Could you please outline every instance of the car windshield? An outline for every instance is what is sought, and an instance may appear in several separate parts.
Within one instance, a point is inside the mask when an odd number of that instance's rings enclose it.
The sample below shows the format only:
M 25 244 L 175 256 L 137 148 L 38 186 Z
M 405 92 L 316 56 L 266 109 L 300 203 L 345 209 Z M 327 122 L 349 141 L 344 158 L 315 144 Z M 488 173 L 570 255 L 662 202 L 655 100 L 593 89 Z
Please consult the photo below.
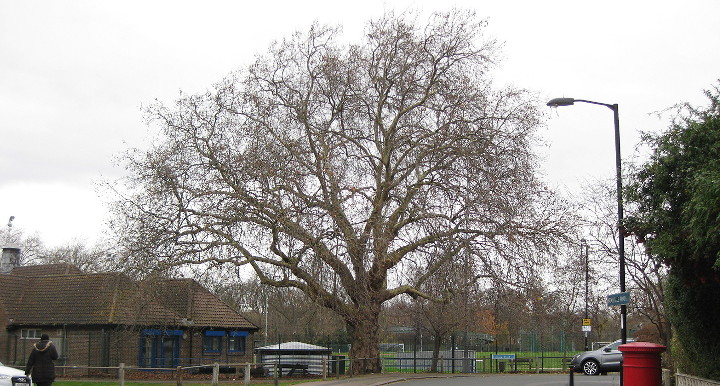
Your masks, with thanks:
M 618 346 L 622 343 L 618 341 L 619 342 L 615 342 L 605 347 L 608 349 L 613 350 L 618 350 Z

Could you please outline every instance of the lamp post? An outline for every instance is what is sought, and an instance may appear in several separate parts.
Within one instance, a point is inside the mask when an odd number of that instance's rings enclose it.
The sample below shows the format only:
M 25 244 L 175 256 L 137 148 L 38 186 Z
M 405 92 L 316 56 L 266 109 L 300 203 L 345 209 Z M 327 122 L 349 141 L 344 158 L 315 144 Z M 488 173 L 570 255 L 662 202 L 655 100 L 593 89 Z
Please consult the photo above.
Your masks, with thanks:
M 580 99 L 568 98 L 554 98 L 547 103 L 547 106 L 554 107 L 567 106 L 574 105 L 575 102 L 580 102 L 604 106 L 612 110 L 614 114 L 615 146 L 616 158 L 616 174 L 617 196 L 618 238 L 619 268 L 620 292 L 626 292 L 625 281 L 625 250 L 624 246 L 623 217 L 622 182 L 620 144 L 620 138 L 618 108 L 618 104 L 609 104 Z M 621 305 L 621 340 L 624 345 L 627 341 L 626 319 L 627 313 L 627 305 Z
M 585 302 L 584 318 L 588 320 L 588 302 L 589 288 L 588 284 L 589 280 L 589 246 L 584 238 L 581 241 L 581 258 L 582 256 L 584 261 L 585 275 L 585 295 L 584 304 Z M 585 351 L 589 351 L 588 342 L 588 331 L 584 331 Z

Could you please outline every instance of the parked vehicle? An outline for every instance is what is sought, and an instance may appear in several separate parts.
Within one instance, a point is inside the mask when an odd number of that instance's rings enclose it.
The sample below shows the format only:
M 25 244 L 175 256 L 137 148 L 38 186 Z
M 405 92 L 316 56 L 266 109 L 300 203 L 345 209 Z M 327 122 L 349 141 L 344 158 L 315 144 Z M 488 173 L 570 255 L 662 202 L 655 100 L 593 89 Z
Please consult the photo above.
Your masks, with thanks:
M 620 371 L 622 366 L 622 353 L 618 348 L 622 343 L 620 339 L 596 350 L 588 351 L 576 355 L 571 359 L 571 364 L 575 372 L 582 372 L 587 375 L 597 375 L 603 373 Z M 627 343 L 635 341 L 628 338 Z
M 30 377 L 25 375 L 23 370 L 5 366 L 0 362 L 0 386 L 31 386 L 32 382 Z

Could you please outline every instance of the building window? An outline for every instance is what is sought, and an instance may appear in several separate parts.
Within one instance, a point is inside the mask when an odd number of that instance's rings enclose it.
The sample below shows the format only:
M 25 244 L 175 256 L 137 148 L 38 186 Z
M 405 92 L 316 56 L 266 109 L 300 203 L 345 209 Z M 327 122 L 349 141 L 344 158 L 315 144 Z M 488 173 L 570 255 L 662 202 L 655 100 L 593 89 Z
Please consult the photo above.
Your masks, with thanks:
M 228 353 L 235 354 L 245 354 L 246 348 L 246 336 L 248 336 L 248 331 L 230 331 L 228 339 Z
M 41 330 L 39 329 L 21 329 L 21 339 L 40 339 L 41 335 Z
M 225 331 L 205 331 L 203 338 L 203 353 L 221 353 L 225 334 Z

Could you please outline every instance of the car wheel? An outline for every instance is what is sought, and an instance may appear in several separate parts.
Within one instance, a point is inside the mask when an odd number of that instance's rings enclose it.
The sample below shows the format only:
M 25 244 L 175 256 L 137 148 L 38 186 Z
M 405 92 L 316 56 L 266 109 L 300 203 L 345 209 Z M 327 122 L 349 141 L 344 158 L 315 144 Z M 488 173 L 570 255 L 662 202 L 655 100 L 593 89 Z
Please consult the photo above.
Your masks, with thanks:
M 599 364 L 596 360 L 590 359 L 583 362 L 582 368 L 585 375 L 598 375 L 599 373 Z

